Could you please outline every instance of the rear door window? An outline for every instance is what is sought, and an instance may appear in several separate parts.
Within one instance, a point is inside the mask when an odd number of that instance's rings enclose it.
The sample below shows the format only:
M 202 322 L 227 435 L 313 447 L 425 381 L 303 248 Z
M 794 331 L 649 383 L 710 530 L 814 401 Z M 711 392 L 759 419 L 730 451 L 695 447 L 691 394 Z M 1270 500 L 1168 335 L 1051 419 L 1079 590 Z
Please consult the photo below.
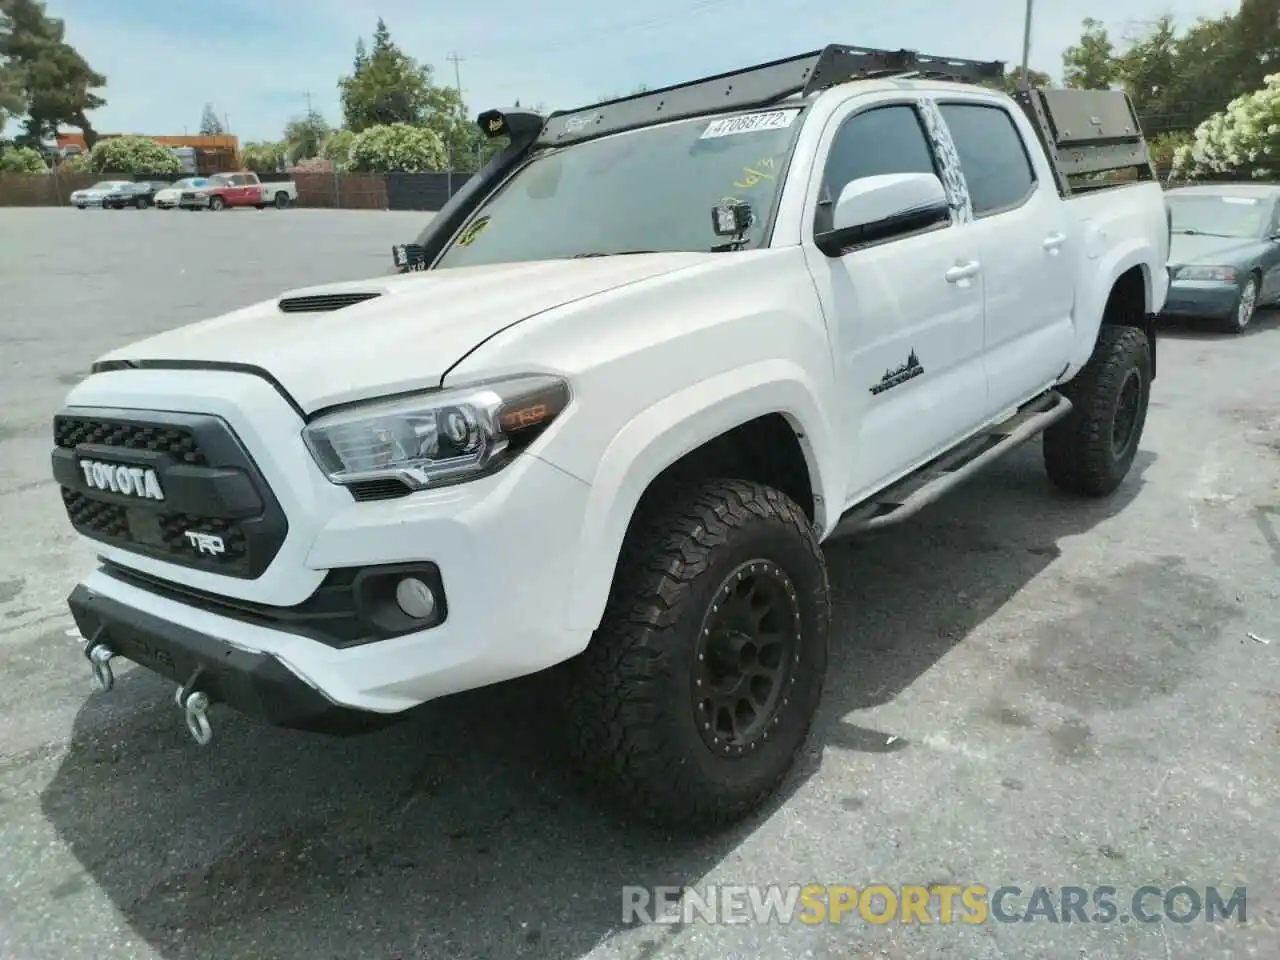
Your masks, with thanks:
M 1030 198 L 1036 187 L 1035 173 L 1022 138 L 1010 114 L 1003 107 L 992 105 L 945 103 L 939 107 L 958 151 L 961 169 L 967 185 L 975 217 L 994 215 L 1017 208 Z

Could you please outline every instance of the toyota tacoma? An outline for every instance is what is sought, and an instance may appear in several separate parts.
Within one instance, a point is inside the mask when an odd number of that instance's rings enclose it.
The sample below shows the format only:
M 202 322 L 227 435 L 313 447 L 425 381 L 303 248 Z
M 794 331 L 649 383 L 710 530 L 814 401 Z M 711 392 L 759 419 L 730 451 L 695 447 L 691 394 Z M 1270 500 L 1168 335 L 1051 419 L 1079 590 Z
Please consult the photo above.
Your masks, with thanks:
M 1157 360 L 1152 321 L 1167 296 L 1168 214 L 1131 102 L 1122 91 L 999 90 L 1003 64 L 834 45 L 803 55 L 544 117 L 524 111 L 487 111 L 477 121 L 502 147 L 412 242 L 394 248 L 394 274 L 302 289 L 120 348 L 98 360 L 55 417 L 52 466 L 70 522 L 95 550 L 99 563 L 68 597 L 92 670 L 107 688 L 118 656 L 167 678 L 192 735 L 208 742 L 211 712 L 226 707 L 271 724 L 339 733 L 394 719 L 435 698 L 544 671 L 562 679 L 570 752 L 607 795 L 646 820 L 688 828 L 730 824 L 773 796 L 806 739 L 824 686 L 832 612 L 822 542 L 902 521 L 1015 446 L 1039 436 L 1049 480 L 1078 497 L 1106 497 L 1126 478 L 1141 440 Z

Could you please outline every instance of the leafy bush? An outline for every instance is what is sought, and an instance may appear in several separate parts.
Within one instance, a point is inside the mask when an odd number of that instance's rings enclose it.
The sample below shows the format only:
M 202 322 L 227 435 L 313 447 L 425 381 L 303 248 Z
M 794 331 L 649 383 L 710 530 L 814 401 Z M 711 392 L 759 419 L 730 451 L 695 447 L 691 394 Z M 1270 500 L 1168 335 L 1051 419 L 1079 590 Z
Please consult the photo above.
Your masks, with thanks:
M 58 173 L 72 174 L 90 172 L 89 154 L 86 152 L 81 152 L 65 158 L 58 164 Z
M 42 156 L 37 150 L 26 147 L 0 149 L 0 172 L 23 174 L 44 174 L 48 172 L 48 168 Z
M 284 168 L 286 157 L 286 148 L 284 143 L 260 142 L 246 144 L 242 152 L 244 165 L 247 169 L 262 172 L 274 172 Z
M 350 150 L 350 170 L 361 172 L 423 172 L 444 170 L 447 166 L 447 152 L 441 137 L 429 130 L 407 124 L 397 123 L 370 127 L 354 137 Z
M 1264 179 L 1280 175 L 1280 73 L 1266 76 L 1263 88 L 1232 100 L 1224 110 L 1211 116 L 1197 127 L 1191 144 L 1179 148 L 1173 161 L 1176 175 L 1194 177 L 1209 172 Z
M 340 172 L 348 169 L 351 161 L 351 150 L 356 134 L 349 130 L 343 129 L 335 131 L 325 140 L 321 150 L 321 156 L 332 163 L 334 169 Z
M 150 138 L 132 135 L 126 135 L 99 140 L 89 155 L 89 167 L 93 173 L 150 174 L 179 173 L 182 169 L 181 162 L 169 149 Z
M 1174 165 L 1179 151 L 1185 147 L 1190 147 L 1194 142 L 1194 136 L 1189 132 L 1172 132 L 1154 136 L 1149 139 L 1148 145 L 1151 158 L 1159 173 L 1166 174 Z

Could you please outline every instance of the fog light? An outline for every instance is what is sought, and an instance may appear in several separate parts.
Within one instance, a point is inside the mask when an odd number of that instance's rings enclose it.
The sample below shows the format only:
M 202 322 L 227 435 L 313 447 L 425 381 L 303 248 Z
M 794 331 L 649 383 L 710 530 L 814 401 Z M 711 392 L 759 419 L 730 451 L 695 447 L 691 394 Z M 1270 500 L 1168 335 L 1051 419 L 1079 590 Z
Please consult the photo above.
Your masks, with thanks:
M 408 577 L 400 580 L 396 587 L 395 598 L 398 606 L 405 615 L 417 620 L 425 620 L 431 617 L 436 608 L 436 599 L 430 587 L 420 579 Z

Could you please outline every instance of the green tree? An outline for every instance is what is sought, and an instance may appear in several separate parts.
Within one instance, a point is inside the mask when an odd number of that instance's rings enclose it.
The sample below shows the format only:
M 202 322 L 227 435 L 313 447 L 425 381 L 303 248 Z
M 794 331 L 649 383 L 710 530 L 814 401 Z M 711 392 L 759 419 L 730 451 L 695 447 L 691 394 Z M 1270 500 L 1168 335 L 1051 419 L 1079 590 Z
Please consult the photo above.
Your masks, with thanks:
M 447 168 L 447 152 L 439 136 L 424 127 L 407 124 L 390 124 L 367 128 L 354 137 L 350 151 L 350 169 L 359 172 L 415 172 L 440 171 Z
M 329 125 L 318 111 L 312 109 L 304 116 L 290 120 L 286 125 L 283 137 L 289 162 L 294 163 L 320 156 L 324 142 L 332 132 Z
M 353 66 L 352 75 L 354 76 L 360 73 L 368 62 L 368 55 L 363 38 L 358 38 L 356 46 L 356 50 L 353 61 Z
M 62 19 L 47 17 L 42 0 L 0 0 L 0 16 L 4 19 L 0 33 L 0 62 L 17 74 L 23 92 L 25 119 L 23 140 L 33 146 L 53 137 L 62 123 L 79 128 L 88 146 L 92 146 L 98 138 L 86 114 L 106 103 L 94 91 L 106 85 L 105 77 L 93 70 L 75 48 L 65 42 L 65 25 Z
M 390 39 L 389 30 L 380 16 L 377 21 L 373 38 L 373 54 L 385 53 L 391 50 L 393 45 Z
M 1236 95 L 1242 95 L 1249 91 L 1259 91 L 1267 85 L 1266 77 L 1274 73 L 1280 60 L 1280 11 L 1275 0 L 1243 0 L 1235 18 L 1239 51 Z
M 356 135 L 350 130 L 341 129 L 333 132 L 324 142 L 321 152 L 322 157 L 332 163 L 335 170 L 341 172 L 349 168 L 351 147 Z
M 1024 76 L 1022 66 L 1018 65 L 1004 75 L 1001 86 L 1007 93 L 1012 93 L 1022 88 Z M 1053 87 L 1053 81 L 1050 74 L 1030 68 L 1026 72 L 1026 78 L 1030 87 L 1035 88 Z
M 1177 32 L 1171 16 L 1165 15 L 1153 23 L 1145 36 L 1131 39 L 1127 49 L 1114 58 L 1117 79 L 1129 95 L 1142 122 L 1144 131 L 1149 136 L 1159 135 L 1177 127 L 1173 98 L 1180 95 L 1175 86 L 1182 67 L 1179 61 Z
M 201 136 L 210 136 L 221 135 L 225 133 L 225 129 L 212 104 L 207 103 L 204 107 L 201 121 L 200 132 Z
M 143 136 L 127 135 L 103 139 L 97 142 L 89 154 L 89 168 L 96 173 L 137 174 L 155 174 L 178 173 L 182 170 L 181 162 L 169 149 L 154 140 Z
M 280 170 L 285 166 L 287 158 L 287 148 L 285 143 L 261 142 L 246 143 L 242 150 L 243 161 L 246 168 L 258 172 L 275 172 Z
M 0 173 L 12 173 L 33 175 L 48 173 L 49 169 L 39 151 L 28 147 L 13 147 L 0 149 Z
M 1106 29 L 1102 22 L 1092 18 L 1082 20 L 1082 34 L 1078 43 L 1067 48 L 1063 53 L 1064 85 L 1069 88 L 1082 89 L 1108 89 L 1116 79 L 1117 65 L 1114 48 Z
M 363 66 L 338 81 L 342 106 L 344 127 L 357 133 L 373 126 L 401 123 L 420 124 L 430 115 L 433 86 L 431 67 L 420 65 L 392 43 L 383 21 L 379 19 L 371 53 Z
M 20 72 L 10 64 L 0 64 L 0 133 L 2 133 L 9 118 L 23 114 L 26 108 L 26 98 L 22 83 Z

